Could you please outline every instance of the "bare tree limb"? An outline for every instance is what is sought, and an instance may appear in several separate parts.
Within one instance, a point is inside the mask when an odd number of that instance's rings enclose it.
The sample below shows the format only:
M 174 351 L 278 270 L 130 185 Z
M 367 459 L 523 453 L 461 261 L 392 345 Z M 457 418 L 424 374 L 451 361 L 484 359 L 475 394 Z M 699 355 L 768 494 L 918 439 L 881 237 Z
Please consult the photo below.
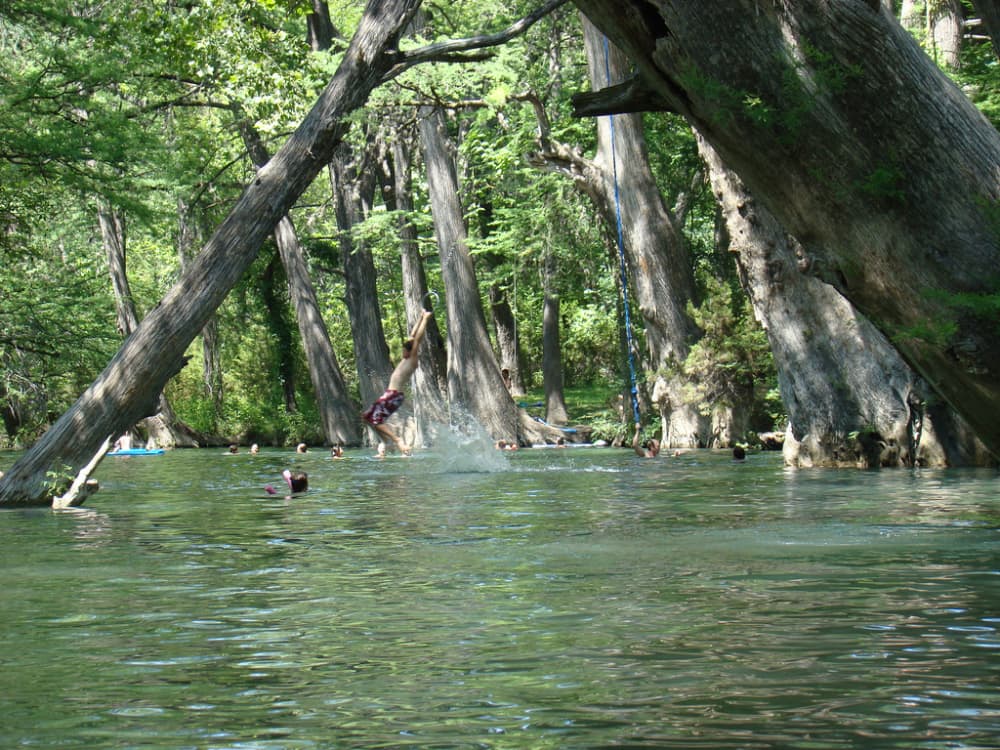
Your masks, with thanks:
M 502 31 L 463 39 L 451 40 L 433 44 L 413 50 L 400 52 L 397 56 L 398 61 L 386 76 L 386 80 L 394 78 L 407 69 L 423 62 L 467 62 L 470 58 L 461 53 L 500 45 L 524 33 L 538 21 L 569 1 L 567 0 L 549 0 L 543 6 L 532 13 L 520 19 Z

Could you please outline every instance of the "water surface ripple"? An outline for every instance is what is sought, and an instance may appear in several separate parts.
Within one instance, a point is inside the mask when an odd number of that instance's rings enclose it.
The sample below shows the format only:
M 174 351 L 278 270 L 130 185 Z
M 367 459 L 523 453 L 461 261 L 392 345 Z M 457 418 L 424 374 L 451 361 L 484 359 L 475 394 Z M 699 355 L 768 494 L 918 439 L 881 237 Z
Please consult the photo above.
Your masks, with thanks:
M 879 472 L 784 470 L 777 455 L 756 454 L 740 466 L 722 452 L 699 451 L 648 462 L 614 449 L 525 450 L 505 456 L 474 444 L 379 460 L 360 450 L 337 462 L 318 451 L 301 456 L 278 450 L 229 457 L 219 450 L 175 451 L 158 458 L 107 459 L 98 470 L 103 489 L 84 510 L 0 512 L 5 637 L 0 652 L 0 747 L 287 750 L 327 748 L 992 748 L 1000 735 L 1000 507 L 996 472 L 975 470 Z M 287 465 L 309 471 L 311 490 L 293 500 L 263 493 Z

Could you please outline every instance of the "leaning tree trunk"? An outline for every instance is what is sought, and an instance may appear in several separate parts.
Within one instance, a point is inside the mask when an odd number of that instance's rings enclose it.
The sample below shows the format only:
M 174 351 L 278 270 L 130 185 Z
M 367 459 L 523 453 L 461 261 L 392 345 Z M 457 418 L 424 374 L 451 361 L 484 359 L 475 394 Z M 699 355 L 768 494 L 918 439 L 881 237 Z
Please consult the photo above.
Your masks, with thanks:
M 576 4 L 637 64 L 638 77 L 622 90 L 577 99 L 579 114 L 619 109 L 674 109 L 694 125 L 753 194 L 802 245 L 802 266 L 833 286 L 893 342 L 909 364 L 962 415 L 994 454 L 1000 452 L 1000 338 L 996 334 L 997 269 L 1000 265 L 997 207 L 1000 201 L 1000 134 L 875 0 L 831 2 L 763 3 L 753 0 L 694 3 L 675 0 L 576 0 Z
M 361 432 L 357 417 L 359 408 L 351 398 L 330 340 L 328 329 L 323 319 L 304 254 L 290 218 L 285 215 L 275 229 L 275 239 L 286 273 L 300 333 L 308 362 L 310 374 L 325 438 L 328 444 L 359 445 Z
M 927 385 L 906 364 L 889 341 L 829 285 L 798 270 L 795 245 L 767 209 L 755 202 L 737 176 L 726 168 L 712 148 L 699 137 L 699 149 L 709 168 L 711 184 L 724 216 L 730 240 L 729 250 L 737 255 L 741 281 L 768 336 L 778 373 L 780 388 L 790 421 L 783 445 L 786 466 L 874 467 L 883 466 L 952 466 L 989 462 L 988 453 L 954 414 L 939 420 L 930 410 Z
M 458 186 L 454 161 L 448 152 L 440 109 L 424 109 L 420 125 L 435 232 L 441 257 L 441 268 L 445 284 L 448 316 L 448 383 L 452 422 L 461 424 L 470 416 L 495 439 L 518 440 L 518 411 L 503 382 L 488 335 L 472 259 L 467 246 L 467 237 L 458 196 Z
M 357 419 L 358 407 L 351 399 L 321 312 L 304 253 L 290 217 L 285 215 L 274 229 L 274 237 L 289 285 L 289 293 L 296 312 L 296 318 L 308 365 L 324 435 L 328 444 L 358 445 L 360 441 L 360 430 Z M 264 144 L 253 124 L 240 115 L 238 125 L 252 162 L 258 170 L 266 165 L 270 157 Z
M 162 301 L 144 319 L 98 378 L 0 481 L 0 505 L 48 505 L 54 495 L 67 488 L 79 469 L 87 466 L 109 436 L 117 434 L 140 419 L 155 412 L 159 395 L 168 381 L 186 364 L 185 350 L 214 311 L 252 263 L 262 243 L 330 159 L 349 126 L 346 115 L 363 105 L 372 90 L 389 76 L 398 60 L 395 46 L 405 25 L 419 5 L 419 0 L 370 0 L 356 33 L 335 75 L 301 125 L 246 189 L 226 219 Z M 48 474 L 57 465 L 58 478 Z

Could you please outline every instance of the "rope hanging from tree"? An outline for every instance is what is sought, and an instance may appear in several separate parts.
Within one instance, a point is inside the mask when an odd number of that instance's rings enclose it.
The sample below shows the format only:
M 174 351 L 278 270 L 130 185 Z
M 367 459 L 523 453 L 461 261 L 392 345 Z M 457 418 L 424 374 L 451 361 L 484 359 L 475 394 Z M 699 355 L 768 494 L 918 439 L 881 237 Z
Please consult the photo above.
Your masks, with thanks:
M 635 424 L 641 422 L 640 418 L 633 338 L 628 295 L 626 263 L 624 248 L 621 208 L 616 155 L 614 115 L 609 113 L 608 118 L 610 130 L 612 171 L 613 177 L 620 282 L 623 303 L 624 319 L 627 347 L 627 357 L 630 380 L 630 393 Z M 605 35 L 603 42 L 604 46 L 605 68 L 607 85 L 611 86 L 609 42 Z

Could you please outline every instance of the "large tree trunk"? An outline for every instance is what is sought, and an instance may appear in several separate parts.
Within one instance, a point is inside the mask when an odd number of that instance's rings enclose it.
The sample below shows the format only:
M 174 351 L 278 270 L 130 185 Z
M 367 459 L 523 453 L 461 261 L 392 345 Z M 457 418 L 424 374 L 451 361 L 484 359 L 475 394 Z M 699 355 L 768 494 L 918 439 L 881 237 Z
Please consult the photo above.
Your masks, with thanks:
M 330 167 L 331 180 L 336 209 L 342 265 L 345 273 L 346 299 L 353 341 L 362 404 L 370 404 L 383 393 L 393 369 L 382 323 L 374 260 L 368 247 L 356 241 L 352 234 L 353 229 L 364 221 L 370 208 L 375 185 L 375 174 L 367 153 L 356 154 L 347 143 L 339 145 Z M 355 417 L 360 426 L 360 418 L 356 412 Z
M 452 422 L 462 424 L 467 416 L 473 419 L 495 439 L 517 440 L 519 420 L 516 406 L 504 384 L 489 338 L 459 201 L 455 163 L 448 151 L 441 112 L 435 109 L 423 111 L 420 127 L 424 150 L 430 199 L 446 292 L 448 319 L 448 383 Z
M 331 18 L 328 3 L 324 0 L 311 0 L 312 10 L 307 15 L 307 40 L 312 51 L 324 51 L 330 48 L 333 39 L 342 37 L 334 25 Z
M 98 219 L 116 306 L 116 317 L 119 334 L 126 338 L 138 325 L 138 318 L 126 272 L 125 227 L 124 218 L 119 211 L 102 204 L 98 209 Z
M 608 197 L 606 212 L 611 227 L 617 221 L 615 202 L 620 206 L 623 242 L 640 311 L 644 321 L 652 371 L 678 373 L 671 376 L 657 376 L 653 393 L 662 421 L 663 447 L 693 447 L 709 445 L 712 433 L 711 423 L 683 396 L 688 384 L 677 366 L 683 362 L 699 332 L 687 312 L 687 304 L 695 299 L 695 287 L 690 258 L 677 222 L 665 205 L 650 166 L 641 116 L 636 113 L 597 118 L 598 148 L 596 159 L 604 179 L 603 194 Z M 631 67 L 627 59 L 587 18 L 582 19 L 592 90 L 618 83 L 627 77 Z
M 351 399 L 323 319 L 304 253 L 290 217 L 286 215 L 279 222 L 274 231 L 274 237 L 289 285 L 289 293 L 295 309 L 298 326 L 310 373 L 325 438 L 328 444 L 358 445 L 360 441 L 360 429 L 357 417 L 359 408 Z M 254 126 L 241 116 L 239 127 L 250 158 L 258 170 L 266 165 L 270 157 Z
M 46 505 L 71 482 L 78 469 L 86 466 L 108 437 L 155 412 L 159 395 L 168 381 L 185 365 L 185 350 L 214 311 L 252 263 L 262 243 L 331 158 L 334 149 L 348 128 L 346 115 L 363 105 L 372 90 L 388 76 L 398 58 L 392 53 L 402 31 L 420 0 L 370 0 L 358 29 L 334 77 L 298 129 L 246 189 L 231 212 L 173 288 L 125 342 L 106 369 L 76 402 L 12 468 L 0 481 L 0 505 Z M 48 473 L 57 465 L 60 476 L 54 479 Z
M 790 423 L 784 441 L 785 464 L 795 466 L 948 466 L 989 463 L 989 454 L 954 414 L 939 419 L 929 405 L 927 385 L 906 364 L 889 341 L 828 284 L 798 271 L 794 240 L 788 237 L 767 209 L 755 202 L 737 176 L 725 167 L 712 148 L 699 137 L 699 148 L 709 168 L 711 182 L 725 219 L 732 253 L 736 253 L 741 279 L 770 342 Z
M 392 158 L 388 162 L 386 172 L 386 201 L 389 209 L 399 212 L 398 232 L 401 252 L 401 268 L 408 330 L 413 330 L 424 308 L 433 309 L 437 301 L 436 294 L 429 290 L 423 261 L 419 249 L 417 232 L 410 217 L 413 212 L 411 146 L 408 134 L 396 130 L 392 139 Z M 412 402 L 414 418 L 411 425 L 404 423 L 401 436 L 408 445 L 421 445 L 430 441 L 429 426 L 448 423 L 447 385 L 447 353 L 436 316 L 429 319 L 422 344 L 419 349 L 419 366 L 413 377 L 411 389 L 414 396 Z
M 490 307 L 496 338 L 496 342 L 500 360 L 501 372 L 506 371 L 505 383 L 509 383 L 509 390 L 513 396 L 523 396 L 525 392 L 525 367 L 518 334 L 515 316 L 507 295 L 498 284 L 492 284 L 489 290 Z
M 580 113 L 593 114 L 609 109 L 670 108 L 686 117 L 802 247 L 802 267 L 833 286 L 895 343 L 904 358 L 963 416 L 993 452 L 1000 452 L 1000 337 L 996 336 L 997 269 L 1000 261 L 996 214 L 1000 196 L 1000 134 L 874 0 L 832 3 L 819 0 L 774 4 L 743 0 L 699 4 L 672 0 L 576 0 L 576 4 L 621 47 L 637 65 L 639 75 L 630 88 L 578 100 Z
M 644 322 L 649 355 L 643 369 L 675 373 L 669 377 L 657 376 L 653 391 L 661 420 L 664 447 L 695 447 L 709 444 L 713 433 L 711 420 L 700 414 L 696 405 L 688 403 L 684 395 L 686 383 L 679 368 L 699 332 L 686 311 L 687 303 L 694 299 L 695 286 L 687 249 L 678 227 L 682 221 L 667 209 L 650 168 L 641 119 L 638 115 L 628 114 L 597 118 L 598 148 L 594 161 L 587 162 L 572 149 L 549 141 L 543 115 L 541 149 L 529 159 L 543 167 L 567 172 L 578 188 L 591 198 L 618 246 L 617 229 L 620 214 L 622 247 L 627 256 L 636 298 Z M 584 37 L 592 88 L 596 90 L 623 79 L 628 73 L 628 60 L 584 18 Z
M 934 4 L 930 16 L 930 35 L 934 45 L 934 58 L 939 64 L 952 70 L 958 70 L 961 66 L 961 48 L 963 35 L 962 18 L 962 12 L 957 0 L 937 0 Z
M 322 316 L 303 251 L 299 242 L 290 218 L 286 215 L 279 222 L 275 230 L 276 243 L 288 278 L 291 298 L 294 304 L 298 326 L 309 366 L 310 375 L 327 444 L 360 445 L 359 407 L 351 398 L 330 340 L 328 330 Z

